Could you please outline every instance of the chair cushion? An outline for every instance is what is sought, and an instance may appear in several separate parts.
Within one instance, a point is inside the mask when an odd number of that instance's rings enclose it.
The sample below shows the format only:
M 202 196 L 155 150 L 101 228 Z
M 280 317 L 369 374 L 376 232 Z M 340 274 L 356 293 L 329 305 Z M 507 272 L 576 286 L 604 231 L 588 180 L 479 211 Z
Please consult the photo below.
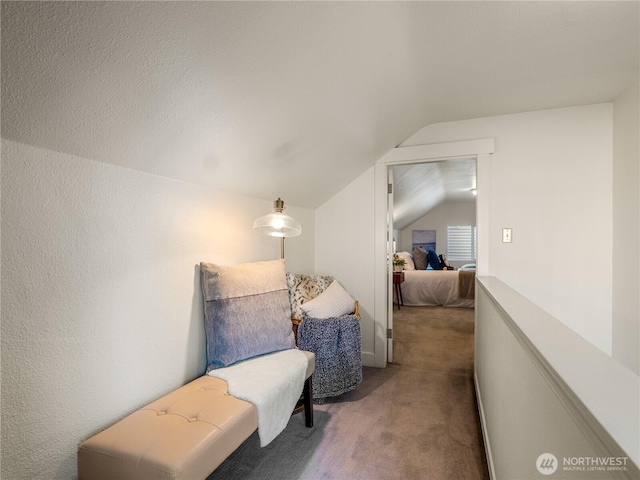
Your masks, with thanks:
M 354 311 L 355 301 L 344 288 L 340 285 L 338 281 L 334 280 L 328 288 L 318 296 L 311 300 L 302 304 L 302 309 L 308 316 L 320 319 L 338 317 L 352 313 Z
M 259 355 L 295 347 L 294 335 L 291 327 L 291 312 L 289 302 L 284 260 L 240 264 L 235 266 L 221 266 L 204 262 L 200 264 L 202 289 L 205 303 L 205 330 L 207 342 L 207 371 L 228 366 L 239 361 Z

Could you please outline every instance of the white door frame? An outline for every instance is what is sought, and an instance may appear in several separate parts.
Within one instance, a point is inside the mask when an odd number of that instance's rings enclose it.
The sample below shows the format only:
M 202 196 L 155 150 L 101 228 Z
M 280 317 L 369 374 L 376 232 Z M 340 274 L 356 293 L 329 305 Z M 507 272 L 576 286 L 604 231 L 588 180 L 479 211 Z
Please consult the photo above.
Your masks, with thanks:
M 387 330 L 389 323 L 388 314 L 392 288 L 392 258 L 390 250 L 392 242 L 387 242 L 388 194 L 388 169 L 394 166 L 437 161 L 460 157 L 475 157 L 477 162 L 477 197 L 476 201 L 478 236 L 478 252 L 477 275 L 490 275 L 489 266 L 489 246 L 488 237 L 490 229 L 489 206 L 489 190 L 490 167 L 489 156 L 494 153 L 495 143 L 493 138 L 474 140 L 403 147 L 396 147 L 376 163 L 374 193 L 375 198 L 374 243 L 375 264 L 374 269 L 375 288 L 374 325 L 375 334 L 374 347 L 374 366 L 382 368 L 387 366 Z
M 387 263 L 387 268 L 392 272 L 393 268 L 394 240 L 394 230 L 393 215 L 394 197 L 395 191 L 391 190 L 394 188 L 393 169 L 389 167 L 387 170 L 387 183 L 392 186 L 387 191 L 387 213 L 386 217 L 387 225 L 385 236 L 387 240 L 387 249 L 386 253 Z M 388 284 L 387 297 L 387 362 L 392 364 L 393 360 L 393 337 L 388 333 L 393 332 L 393 306 L 394 286 L 392 282 Z M 390 273 L 390 277 L 392 280 L 392 273 Z M 399 297 L 396 301 L 400 302 Z

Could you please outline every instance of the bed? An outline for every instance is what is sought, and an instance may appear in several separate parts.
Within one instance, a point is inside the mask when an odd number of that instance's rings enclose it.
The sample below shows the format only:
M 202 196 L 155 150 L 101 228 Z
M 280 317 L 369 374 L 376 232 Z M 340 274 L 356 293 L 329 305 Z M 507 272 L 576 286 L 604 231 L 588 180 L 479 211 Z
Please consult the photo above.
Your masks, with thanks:
M 474 308 L 475 271 L 471 270 L 404 270 L 404 281 L 401 286 L 402 290 L 403 304 L 407 306 L 438 306 Z

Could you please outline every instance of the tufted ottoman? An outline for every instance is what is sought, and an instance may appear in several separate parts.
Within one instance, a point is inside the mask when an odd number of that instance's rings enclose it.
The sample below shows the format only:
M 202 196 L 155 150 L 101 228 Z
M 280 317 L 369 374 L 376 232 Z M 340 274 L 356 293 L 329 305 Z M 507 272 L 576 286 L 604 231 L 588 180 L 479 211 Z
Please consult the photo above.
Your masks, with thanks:
M 82 443 L 78 450 L 78 480 L 123 480 L 204 479 L 216 468 L 258 428 L 257 410 L 252 404 L 228 394 L 226 381 L 208 376 L 203 376 L 153 402 Z

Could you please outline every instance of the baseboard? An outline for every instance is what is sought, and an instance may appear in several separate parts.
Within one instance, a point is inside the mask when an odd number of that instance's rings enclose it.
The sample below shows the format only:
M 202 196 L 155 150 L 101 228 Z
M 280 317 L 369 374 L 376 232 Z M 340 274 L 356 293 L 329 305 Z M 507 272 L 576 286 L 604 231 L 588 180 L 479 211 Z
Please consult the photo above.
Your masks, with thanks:
M 485 453 L 488 467 L 490 479 L 496 479 L 496 477 L 490 443 L 487 430 L 480 388 L 476 372 L 474 372 L 474 387 L 475 387 L 477 403 L 481 426 L 485 450 Z
M 370 367 L 375 367 L 375 360 L 374 353 L 372 352 L 361 352 L 361 361 L 363 366 Z

